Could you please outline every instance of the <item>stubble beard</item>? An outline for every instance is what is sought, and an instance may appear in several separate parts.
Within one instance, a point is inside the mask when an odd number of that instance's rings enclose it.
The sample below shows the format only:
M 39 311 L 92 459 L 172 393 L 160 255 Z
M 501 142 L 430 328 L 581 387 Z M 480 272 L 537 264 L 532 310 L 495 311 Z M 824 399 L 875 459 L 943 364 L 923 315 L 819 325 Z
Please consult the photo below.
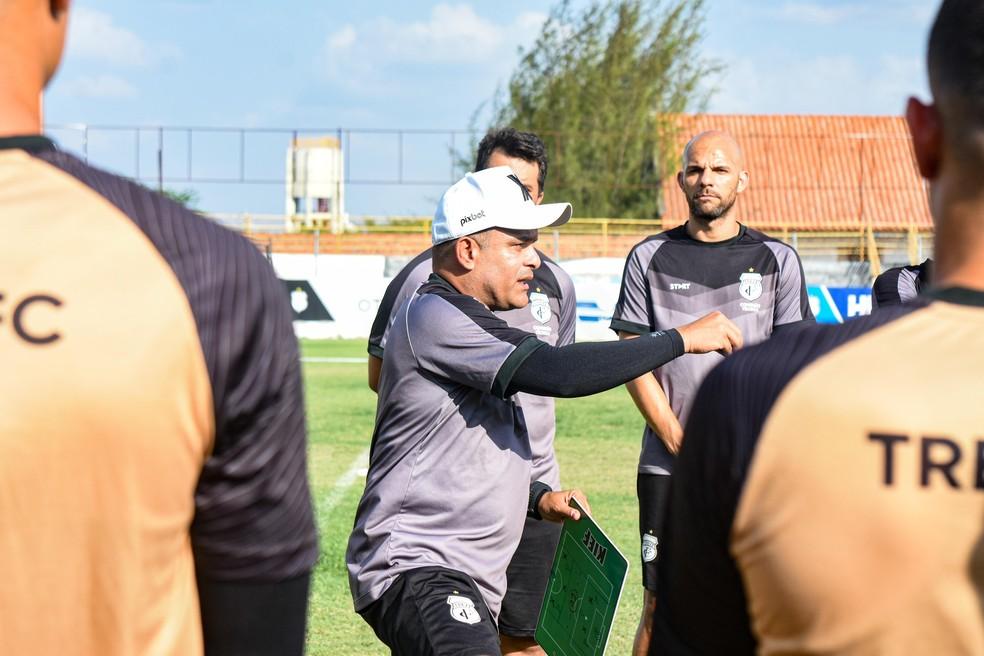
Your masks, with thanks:
M 695 195 L 687 198 L 690 211 L 690 217 L 695 220 L 708 223 L 720 218 L 731 210 L 735 203 L 737 198 L 737 194 L 733 194 L 727 199 L 721 199 L 721 202 L 715 207 L 709 210 L 702 210 Z

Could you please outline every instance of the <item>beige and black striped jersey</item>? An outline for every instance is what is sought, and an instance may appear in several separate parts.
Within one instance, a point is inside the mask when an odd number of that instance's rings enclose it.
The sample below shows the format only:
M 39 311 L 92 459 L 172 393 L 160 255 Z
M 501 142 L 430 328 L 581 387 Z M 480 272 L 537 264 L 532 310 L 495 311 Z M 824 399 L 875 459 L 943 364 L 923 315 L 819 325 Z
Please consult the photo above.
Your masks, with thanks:
M 0 140 L 0 432 L 0 654 L 194 655 L 203 651 L 196 579 L 229 582 L 273 582 L 307 573 L 318 555 L 306 474 L 306 438 L 298 354 L 285 293 L 266 261 L 247 240 L 132 182 L 98 170 L 37 136 Z
M 661 546 L 658 632 L 666 653 L 859 654 L 984 654 L 984 320 L 984 292 L 952 288 L 922 296 L 908 306 L 890 307 L 840 326 L 810 328 L 781 336 L 730 357 L 707 377 L 694 406 L 674 475 L 669 530 Z

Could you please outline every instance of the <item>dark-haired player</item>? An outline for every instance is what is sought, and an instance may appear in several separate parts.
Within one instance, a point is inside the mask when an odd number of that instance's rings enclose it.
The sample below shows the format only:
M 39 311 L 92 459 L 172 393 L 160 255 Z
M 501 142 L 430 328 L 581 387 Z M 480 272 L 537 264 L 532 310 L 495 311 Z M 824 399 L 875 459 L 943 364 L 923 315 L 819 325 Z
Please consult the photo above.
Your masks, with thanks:
M 841 326 L 809 328 L 747 350 L 713 370 L 698 393 L 674 475 L 669 528 L 661 565 L 658 613 L 658 654 L 984 654 L 984 501 L 982 429 L 984 416 L 984 111 L 984 4 L 978 0 L 943 0 L 931 32 L 927 64 L 934 105 L 910 98 L 906 115 L 920 172 L 928 179 L 935 226 L 934 289 L 906 305 L 889 307 Z M 919 394 L 912 394 L 911 381 L 919 380 Z

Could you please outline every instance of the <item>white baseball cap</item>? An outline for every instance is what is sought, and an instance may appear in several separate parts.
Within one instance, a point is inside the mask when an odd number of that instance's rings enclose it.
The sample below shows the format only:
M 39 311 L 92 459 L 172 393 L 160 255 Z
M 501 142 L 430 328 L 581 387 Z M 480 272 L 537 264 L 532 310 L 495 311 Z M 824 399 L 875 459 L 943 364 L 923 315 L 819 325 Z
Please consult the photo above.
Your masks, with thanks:
M 438 244 L 492 228 L 500 228 L 518 230 L 531 230 L 562 225 L 572 217 L 572 206 L 568 203 L 556 203 L 536 205 L 527 189 L 508 166 L 499 166 L 468 174 L 449 188 L 439 201 L 432 224 L 432 244 Z

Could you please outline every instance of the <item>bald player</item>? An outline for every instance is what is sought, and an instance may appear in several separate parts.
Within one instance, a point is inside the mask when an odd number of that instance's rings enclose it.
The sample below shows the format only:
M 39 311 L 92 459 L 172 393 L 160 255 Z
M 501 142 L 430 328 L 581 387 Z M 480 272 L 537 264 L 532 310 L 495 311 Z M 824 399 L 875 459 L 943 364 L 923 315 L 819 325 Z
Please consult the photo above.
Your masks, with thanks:
M 69 0 L 0 0 L 0 307 L 0 615 L 0 654 L 91 655 L 302 654 L 308 586 L 317 548 L 306 474 L 306 437 L 298 353 L 285 292 L 263 257 L 244 239 L 134 183 L 96 169 L 62 151 L 40 134 L 39 95 L 60 61 L 69 13 Z
M 560 530 L 559 523 L 538 521 L 531 518 L 525 522 L 522 538 L 507 568 L 507 587 L 498 624 L 504 656 L 511 654 L 543 654 L 533 638 Z M 575 342 L 576 299 L 573 281 L 563 269 L 537 249 L 541 265 L 534 270 L 529 290 L 529 304 L 524 307 L 501 311 L 496 314 L 513 327 L 532 333 L 551 346 L 564 346 Z M 547 175 L 548 159 L 544 143 L 534 134 L 507 127 L 490 130 L 478 144 L 475 171 L 497 166 L 509 166 L 536 204 L 542 204 Z M 369 339 L 369 386 L 376 391 L 389 331 L 398 309 L 432 273 L 432 249 L 428 249 L 409 262 L 391 281 L 378 308 Z M 522 407 L 530 438 L 532 477 L 554 488 L 560 488 L 560 471 L 553 444 L 556 430 L 554 398 L 518 393 L 515 400 Z
M 711 311 L 723 312 L 741 331 L 746 345 L 763 341 L 778 329 L 813 321 L 799 258 L 792 247 L 740 223 L 735 200 L 747 188 L 749 177 L 739 145 L 728 133 L 711 131 L 695 135 L 685 147 L 677 180 L 691 210 L 686 224 L 648 238 L 633 248 L 626 261 L 620 296 L 610 326 L 624 340 L 690 321 Z M 644 594 L 643 606 L 633 652 L 642 656 L 648 651 L 653 609 L 656 602 L 657 570 L 671 473 L 696 390 L 704 377 L 723 357 L 717 353 L 685 355 L 625 385 L 646 422 L 637 478 Z
M 499 655 L 497 623 L 506 584 L 506 569 L 521 537 L 526 516 L 556 520 L 578 515 L 568 504 L 572 491 L 555 491 L 543 481 L 532 479 L 529 426 L 516 392 L 548 396 L 581 396 L 609 389 L 687 352 L 736 349 L 742 341 L 734 325 L 719 313 L 629 342 L 584 343 L 555 347 L 507 323 L 492 312 L 525 307 L 539 258 L 534 247 L 540 228 L 560 225 L 569 219 L 572 207 L 564 202 L 538 206 L 510 167 L 496 167 L 469 174 L 443 194 L 432 224 L 434 274 L 400 308 L 390 330 L 379 382 L 379 398 L 366 484 L 345 555 L 355 608 L 395 655 L 420 656 L 431 654 Z
M 928 181 L 936 232 L 934 289 L 904 306 L 890 307 L 842 326 L 812 328 L 780 336 L 729 359 L 708 376 L 695 402 L 675 472 L 668 533 L 660 569 L 659 654 L 984 654 L 984 405 L 984 127 L 984 4 L 978 0 L 944 0 L 932 28 L 927 56 L 934 105 L 910 98 L 906 115 L 919 168 Z M 911 394 L 911 380 L 920 380 L 920 394 Z

